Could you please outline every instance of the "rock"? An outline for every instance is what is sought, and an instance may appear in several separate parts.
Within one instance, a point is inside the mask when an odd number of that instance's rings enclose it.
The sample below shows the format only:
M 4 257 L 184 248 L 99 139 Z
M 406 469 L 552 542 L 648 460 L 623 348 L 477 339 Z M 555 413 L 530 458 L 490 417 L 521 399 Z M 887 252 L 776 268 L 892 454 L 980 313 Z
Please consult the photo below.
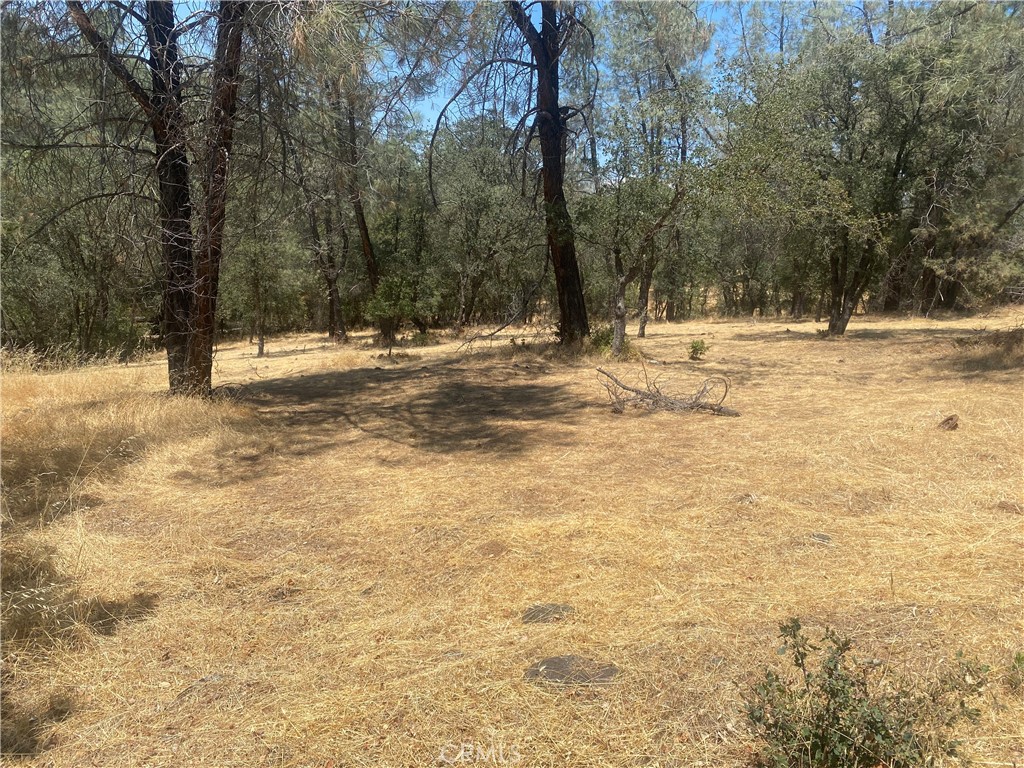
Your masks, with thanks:
M 571 605 L 550 603 L 548 604 L 539 604 L 533 605 L 526 609 L 522 616 L 523 623 L 551 623 L 560 621 L 575 612 Z
M 954 414 L 942 420 L 938 425 L 938 428 L 943 430 L 950 431 L 958 429 L 959 425 L 959 420 L 958 415 Z
M 604 664 L 576 655 L 549 657 L 537 662 L 527 669 L 525 675 L 525 679 L 562 685 L 608 685 L 618 675 L 619 670 L 614 664 Z
M 815 541 L 819 543 L 826 544 L 832 544 L 832 537 L 827 534 L 819 532 L 815 532 L 810 534 L 810 538 Z

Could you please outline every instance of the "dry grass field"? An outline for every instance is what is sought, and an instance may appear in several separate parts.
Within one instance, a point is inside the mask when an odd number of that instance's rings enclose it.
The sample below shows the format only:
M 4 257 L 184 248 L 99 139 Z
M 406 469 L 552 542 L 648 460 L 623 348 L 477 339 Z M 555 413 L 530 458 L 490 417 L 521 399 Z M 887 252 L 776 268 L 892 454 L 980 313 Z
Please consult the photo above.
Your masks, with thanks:
M 543 344 L 512 345 L 508 334 L 463 350 L 457 341 L 403 350 L 391 361 L 358 342 L 335 348 L 312 336 L 272 340 L 263 360 L 244 342 L 222 346 L 215 375 L 223 396 L 211 402 L 175 401 L 166 395 L 161 361 L 56 372 L 6 371 L 3 382 L 3 477 L 5 489 L 5 604 L 4 737 L 9 763 L 67 768 L 94 766 L 335 767 L 444 765 L 466 742 L 484 749 L 474 762 L 531 766 L 744 766 L 755 744 L 742 711 L 743 697 L 777 656 L 779 623 L 798 615 L 814 637 L 829 625 L 854 638 L 857 656 L 878 657 L 895 673 L 924 680 L 961 650 L 991 667 L 979 722 L 959 734 L 977 766 L 1024 766 L 1024 703 L 1010 668 L 1024 631 L 1024 383 L 1021 350 L 957 346 L 954 339 L 1021 322 L 1018 314 L 941 321 L 855 318 L 846 339 L 819 340 L 814 322 L 704 322 L 653 325 L 638 347 L 663 391 L 686 395 L 710 375 L 730 376 L 736 419 L 695 413 L 613 412 L 594 369 L 600 364 L 631 384 L 642 379 L 641 359 L 566 358 Z M 543 657 L 568 654 L 614 664 L 620 672 L 609 686 L 556 687 L 523 678 L 528 667 Z M 547 602 L 570 604 L 574 612 L 557 623 L 523 623 L 524 609 Z M 710 346 L 703 362 L 687 359 L 695 338 Z M 935 427 L 953 412 L 961 419 L 956 432 Z

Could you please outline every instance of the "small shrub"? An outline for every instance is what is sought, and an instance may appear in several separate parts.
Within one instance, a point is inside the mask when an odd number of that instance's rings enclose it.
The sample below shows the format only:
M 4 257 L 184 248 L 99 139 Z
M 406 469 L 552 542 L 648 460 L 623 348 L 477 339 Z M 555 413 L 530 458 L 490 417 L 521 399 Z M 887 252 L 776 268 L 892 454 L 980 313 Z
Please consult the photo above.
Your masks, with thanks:
M 710 348 L 703 339 L 691 341 L 689 353 L 689 358 L 694 361 L 702 359 L 709 350 Z
M 813 645 L 803 633 L 798 618 L 779 626 L 784 643 L 778 653 L 790 655 L 796 671 L 795 680 L 786 678 L 771 669 L 766 671 L 764 680 L 755 686 L 745 705 L 746 716 L 764 745 L 755 765 L 776 768 L 843 768 L 864 767 L 911 768 L 935 765 L 942 757 L 957 757 L 957 743 L 949 733 L 960 720 L 976 721 L 979 713 L 968 704 L 983 688 L 986 669 L 958 655 L 953 666 L 923 686 L 914 686 L 888 673 L 875 675 L 881 662 L 857 663 L 851 655 L 852 642 L 827 628 L 821 646 Z
M 593 351 L 606 351 L 611 349 L 614 333 L 614 328 L 610 325 L 602 325 L 591 331 L 589 339 L 589 345 Z
M 441 342 L 436 335 L 428 331 L 417 331 L 408 337 L 406 344 L 412 347 L 422 347 L 434 345 Z
M 585 343 L 585 349 L 587 353 L 607 358 L 611 356 L 614 337 L 614 325 L 602 325 L 593 330 Z M 623 339 L 622 351 L 619 359 L 626 360 L 633 359 L 637 355 L 628 334 Z

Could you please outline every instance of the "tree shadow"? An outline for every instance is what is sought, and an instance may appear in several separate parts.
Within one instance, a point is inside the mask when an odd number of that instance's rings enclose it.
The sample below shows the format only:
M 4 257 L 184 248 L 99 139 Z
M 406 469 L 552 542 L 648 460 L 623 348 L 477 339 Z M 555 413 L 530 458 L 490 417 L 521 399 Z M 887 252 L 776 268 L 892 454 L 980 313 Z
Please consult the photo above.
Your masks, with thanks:
M 264 422 L 270 421 L 276 434 L 286 437 L 294 454 L 305 455 L 335 446 L 339 425 L 354 428 L 370 436 L 429 452 L 439 453 L 480 452 L 513 455 L 524 451 L 538 427 L 558 428 L 544 439 L 568 444 L 564 428 L 575 423 L 578 412 L 591 406 L 563 385 L 544 382 L 540 372 L 515 363 L 477 367 L 457 360 L 417 366 L 362 368 L 267 380 L 249 386 L 244 397 L 257 407 Z
M 140 592 L 123 599 L 81 598 L 72 581 L 63 574 L 56 563 L 53 548 L 18 540 L 4 540 L 4 566 L 0 582 L 3 622 L 0 628 L 0 643 L 3 649 L 3 673 L 0 682 L 0 754 L 7 756 L 30 756 L 38 754 L 50 746 L 47 736 L 51 726 L 67 718 L 73 710 L 73 701 L 64 695 L 51 695 L 47 703 L 41 706 L 29 690 L 19 685 L 15 675 L 17 667 L 11 660 L 26 650 L 48 649 L 81 640 L 81 628 L 105 636 L 113 635 L 123 624 L 144 619 L 155 611 L 160 597 L 152 592 Z
M 46 735 L 50 727 L 68 718 L 74 710 L 73 702 L 69 697 L 61 695 L 51 696 L 45 706 L 36 711 L 26 711 L 14 705 L 6 685 L 0 692 L 0 720 L 3 724 L 0 734 L 0 755 L 15 758 L 19 757 L 28 758 L 37 755 L 48 747 Z
M 783 341 L 816 340 L 826 343 L 843 341 L 848 342 L 866 342 L 892 340 L 907 343 L 917 343 L 928 341 L 955 340 L 971 333 L 957 328 L 934 328 L 894 329 L 850 328 L 842 337 L 833 337 L 822 334 L 815 328 L 802 328 L 798 330 L 787 327 L 754 332 L 734 334 L 732 338 L 737 340 L 763 342 Z

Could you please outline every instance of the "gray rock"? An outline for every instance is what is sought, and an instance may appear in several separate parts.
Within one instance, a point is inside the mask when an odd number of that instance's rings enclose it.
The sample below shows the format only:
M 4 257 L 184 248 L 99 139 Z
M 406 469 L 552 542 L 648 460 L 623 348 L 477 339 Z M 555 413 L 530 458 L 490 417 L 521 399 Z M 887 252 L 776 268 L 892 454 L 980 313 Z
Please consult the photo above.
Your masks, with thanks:
M 537 662 L 527 669 L 525 675 L 525 679 L 562 685 L 609 685 L 619 673 L 619 669 L 613 664 L 604 664 L 576 655 L 549 657 Z

